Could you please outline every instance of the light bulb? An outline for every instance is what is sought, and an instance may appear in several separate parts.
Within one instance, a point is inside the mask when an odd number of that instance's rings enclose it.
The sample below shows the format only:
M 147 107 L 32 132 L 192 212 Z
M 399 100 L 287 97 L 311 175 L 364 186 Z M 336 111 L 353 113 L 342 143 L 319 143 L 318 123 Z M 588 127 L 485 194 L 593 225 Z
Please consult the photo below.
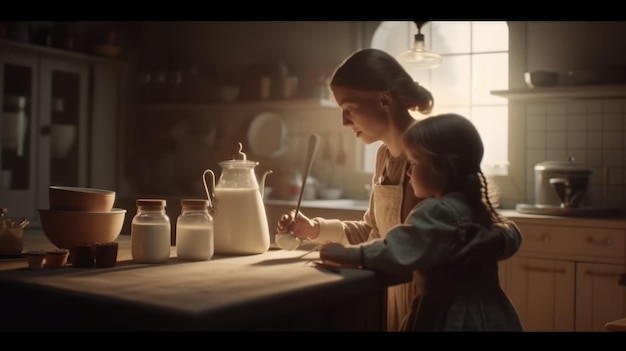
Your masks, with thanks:
M 401 65 L 408 69 L 417 68 L 434 68 L 439 66 L 442 61 L 442 57 L 438 54 L 432 52 L 425 48 L 424 43 L 424 35 L 418 32 L 415 37 L 414 47 L 398 55 L 396 58 Z

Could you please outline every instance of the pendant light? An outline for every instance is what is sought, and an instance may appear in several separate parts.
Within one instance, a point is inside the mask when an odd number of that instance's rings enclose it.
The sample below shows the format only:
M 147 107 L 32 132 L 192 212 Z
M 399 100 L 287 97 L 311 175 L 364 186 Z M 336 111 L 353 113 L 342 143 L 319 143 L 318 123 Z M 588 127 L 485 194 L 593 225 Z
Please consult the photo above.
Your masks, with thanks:
M 412 49 L 403 52 L 396 57 L 400 64 L 408 70 L 417 68 L 420 69 L 428 69 L 438 67 L 442 61 L 442 57 L 438 54 L 432 52 L 427 49 L 424 43 L 424 34 L 421 33 L 421 27 L 428 21 L 414 21 L 417 27 L 418 32 L 414 37 L 414 45 Z

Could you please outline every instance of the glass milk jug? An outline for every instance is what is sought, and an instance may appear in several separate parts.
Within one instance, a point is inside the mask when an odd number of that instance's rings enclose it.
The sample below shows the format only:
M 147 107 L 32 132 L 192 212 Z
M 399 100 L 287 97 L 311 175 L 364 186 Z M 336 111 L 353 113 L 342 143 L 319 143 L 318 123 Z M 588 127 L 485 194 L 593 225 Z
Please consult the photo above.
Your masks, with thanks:
M 265 253 L 269 248 L 270 240 L 267 218 L 262 197 L 263 190 L 259 186 L 255 173 L 255 167 L 260 163 L 246 159 L 246 154 L 241 151 L 243 145 L 239 143 L 238 156 L 242 158 L 225 161 L 217 163 L 221 168 L 221 174 L 215 186 L 215 174 L 209 168 L 203 172 L 203 182 L 207 196 L 211 203 L 211 210 L 214 222 L 214 254 L 235 255 L 244 255 Z M 263 174 L 261 184 L 265 185 L 265 177 L 273 171 L 269 170 Z M 207 186 L 207 175 L 211 175 L 211 181 Z

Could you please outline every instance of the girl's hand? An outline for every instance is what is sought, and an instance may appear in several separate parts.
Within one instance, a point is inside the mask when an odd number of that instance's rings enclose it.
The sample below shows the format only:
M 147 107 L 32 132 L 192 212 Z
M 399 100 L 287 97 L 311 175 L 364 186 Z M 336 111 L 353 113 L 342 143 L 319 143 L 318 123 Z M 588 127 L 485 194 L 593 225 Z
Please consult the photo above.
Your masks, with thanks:
M 353 266 L 349 259 L 348 252 L 346 248 L 343 244 L 334 242 L 329 242 L 322 245 L 320 249 L 320 259 L 323 261 L 329 261 L 343 265 L 349 266 Z

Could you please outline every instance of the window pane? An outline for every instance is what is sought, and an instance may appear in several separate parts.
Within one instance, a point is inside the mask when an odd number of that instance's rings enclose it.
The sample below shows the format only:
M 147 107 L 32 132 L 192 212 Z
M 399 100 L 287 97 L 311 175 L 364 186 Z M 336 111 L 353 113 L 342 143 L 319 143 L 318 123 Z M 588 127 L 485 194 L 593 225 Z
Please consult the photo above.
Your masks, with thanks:
M 508 51 L 509 47 L 509 32 L 507 23 L 503 21 L 476 21 L 472 23 L 472 52 L 479 52 Z
M 470 105 L 471 79 L 470 81 L 471 68 L 470 55 L 461 55 L 459 56 L 450 56 L 446 57 L 438 68 L 431 70 L 432 78 L 432 87 L 431 91 L 434 95 L 435 100 L 435 104 L 450 105 Z
M 363 163 L 362 171 L 366 173 L 374 173 L 375 167 L 376 153 L 381 144 L 382 146 L 382 141 L 378 141 L 371 144 L 364 144 L 362 165 Z
M 413 80 L 417 82 L 421 85 L 425 87 L 430 90 L 432 85 L 431 82 L 431 76 L 432 70 L 428 69 L 414 69 L 406 71 L 412 76 Z
M 415 26 L 412 22 L 402 21 L 384 21 L 376 31 L 371 42 L 371 47 L 383 50 L 395 56 L 412 47 L 414 42 L 413 35 L 417 31 Z M 410 33 L 409 27 L 411 24 L 413 28 L 413 32 Z
M 485 104 L 495 105 L 507 104 L 507 100 L 490 94 L 491 90 L 506 90 L 508 86 L 508 53 L 498 53 L 496 54 L 479 54 L 473 55 L 472 70 L 472 104 L 486 105 Z
M 426 40 L 425 45 L 432 51 L 439 54 L 466 54 L 470 52 L 470 40 L 471 36 L 470 25 L 471 22 L 465 21 L 437 21 L 431 23 L 431 35 L 430 40 Z
M 435 99 L 435 105 L 431 115 L 445 113 L 457 113 L 468 117 L 476 124 L 485 145 L 485 155 L 483 161 L 483 171 L 487 174 L 506 175 L 508 162 L 508 101 L 490 94 L 491 90 L 506 90 L 508 86 L 508 24 L 504 21 L 429 21 L 422 28 L 422 32 L 425 36 L 425 44 L 428 49 L 443 56 L 442 65 L 434 69 L 416 70 L 410 73 L 414 79 L 431 91 Z M 394 55 L 412 47 L 414 34 L 418 32 L 415 24 L 410 21 L 397 22 L 385 21 L 379 30 L 372 41 L 372 47 L 380 48 Z M 377 144 L 365 147 L 365 172 L 372 171 Z M 415 118 L 424 118 L 421 113 L 411 113 Z
M 478 130 L 483 141 L 485 151 L 483 159 L 483 170 L 486 174 L 489 168 L 497 165 L 504 166 L 508 165 L 508 106 L 498 106 L 496 107 L 472 107 L 471 119 Z
M 471 119 L 471 110 L 470 106 L 454 106 L 440 105 L 434 107 L 432 115 L 435 115 L 449 113 L 453 113 L 458 114 Z

